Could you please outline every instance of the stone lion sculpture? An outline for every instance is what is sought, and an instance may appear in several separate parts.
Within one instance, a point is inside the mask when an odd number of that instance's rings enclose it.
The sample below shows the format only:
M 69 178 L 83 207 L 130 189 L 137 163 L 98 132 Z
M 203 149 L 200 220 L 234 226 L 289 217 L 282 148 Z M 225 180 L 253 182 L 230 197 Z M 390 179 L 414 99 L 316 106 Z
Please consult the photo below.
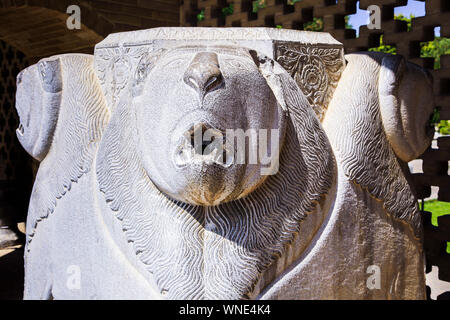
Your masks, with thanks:
M 36 177 L 30 201 L 26 227 L 27 235 L 27 250 L 31 249 L 29 244 L 34 238 L 37 225 L 56 210 L 57 202 L 69 192 L 73 184 L 78 182 L 81 177 L 91 170 L 95 153 L 103 129 L 109 118 L 109 113 L 103 97 L 100 93 L 98 81 L 93 70 L 93 56 L 78 54 L 68 54 L 55 56 L 44 59 L 22 71 L 18 76 L 16 99 L 16 107 L 20 121 L 17 136 L 25 150 L 36 159 L 41 162 Z M 38 283 L 48 283 L 47 278 L 38 275 L 34 277 L 32 272 L 27 272 L 25 282 L 27 283 L 30 276 Z M 51 256 L 39 256 L 40 266 L 49 267 Z M 27 255 L 25 269 L 29 270 L 28 264 L 34 264 L 32 255 Z M 37 272 L 49 273 L 49 269 L 41 269 Z M 24 293 L 27 295 L 28 287 Z
M 333 210 L 320 238 L 306 257 L 282 275 L 279 281 L 266 291 L 264 298 L 278 298 L 293 299 L 297 298 L 348 299 L 360 298 L 381 299 L 425 299 L 425 283 L 422 241 L 422 227 L 416 199 L 408 180 L 409 173 L 405 164 L 423 153 L 431 142 L 434 130 L 428 123 L 434 107 L 431 78 L 425 70 L 399 57 L 381 53 L 358 53 L 345 56 L 347 63 L 322 123 L 333 150 L 338 167 L 338 186 Z M 310 285 L 320 280 L 328 285 Z
M 215 29 L 164 28 L 137 32 L 132 47 L 115 49 L 106 40 L 105 47 L 97 46 L 95 64 L 87 55 L 64 55 L 46 59 L 24 71 L 18 89 L 17 107 L 21 121 L 19 137 L 26 150 L 41 162 L 31 198 L 27 227 L 25 298 L 231 299 L 342 299 L 425 298 L 421 225 L 413 194 L 401 164 L 419 155 L 431 141 L 425 117 L 414 117 L 419 112 L 426 116 L 433 110 L 430 79 L 423 70 L 399 58 L 378 54 L 349 55 L 338 86 L 327 93 L 332 99 L 314 100 L 314 106 L 302 90 L 303 85 L 270 55 L 273 50 L 265 46 L 267 34 L 275 31 L 279 41 L 295 36 L 313 44 L 318 42 L 315 34 L 263 29 L 235 29 L 241 32 L 256 32 L 254 49 L 247 43 L 238 46 L 237 31 Z M 266 136 L 271 152 L 270 174 L 260 174 L 268 162 L 261 160 L 236 163 L 227 130 L 269 130 L 278 134 Z M 199 145 L 195 143 L 196 133 L 212 132 L 216 138 Z M 28 101 L 51 101 L 34 110 Z M 52 119 L 24 125 L 28 117 Z M 212 142 L 223 139 L 226 153 L 215 147 Z M 245 150 L 250 150 L 256 142 L 245 136 Z M 413 99 L 410 89 L 429 96 Z M 182 41 L 174 41 L 173 32 L 181 34 Z M 156 39 L 149 48 L 147 38 Z M 160 38 L 171 40 L 155 45 Z M 130 74 L 124 81 L 123 69 Z M 324 118 L 321 125 L 317 109 Z M 37 74 L 44 67 L 50 71 Z M 33 83 L 35 91 L 26 90 Z

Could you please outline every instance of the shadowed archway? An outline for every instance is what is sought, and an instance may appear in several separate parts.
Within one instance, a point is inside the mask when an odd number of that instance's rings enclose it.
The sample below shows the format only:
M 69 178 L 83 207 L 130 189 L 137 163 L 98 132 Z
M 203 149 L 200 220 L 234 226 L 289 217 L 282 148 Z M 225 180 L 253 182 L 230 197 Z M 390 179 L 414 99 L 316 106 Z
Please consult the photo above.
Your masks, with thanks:
M 96 43 L 102 40 L 103 36 L 86 26 L 85 21 L 89 22 L 88 17 L 93 14 L 88 14 L 89 10 L 81 9 L 82 18 L 81 19 L 82 24 L 80 30 L 69 30 L 66 25 L 68 14 L 57 10 L 35 6 L 12 6 L 8 7 L 0 7 L 0 39 L 24 53 L 30 62 L 34 62 L 40 58 L 57 54 L 72 52 L 87 53 L 93 53 L 93 49 Z M 97 15 L 98 22 L 94 25 L 104 32 L 109 32 L 106 30 L 112 30 L 112 25 L 103 18 Z

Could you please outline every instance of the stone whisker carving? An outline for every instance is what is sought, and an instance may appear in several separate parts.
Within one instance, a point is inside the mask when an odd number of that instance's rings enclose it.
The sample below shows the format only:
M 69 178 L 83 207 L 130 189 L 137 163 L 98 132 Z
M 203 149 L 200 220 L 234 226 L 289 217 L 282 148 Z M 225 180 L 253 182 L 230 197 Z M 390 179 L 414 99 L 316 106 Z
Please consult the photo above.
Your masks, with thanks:
M 343 299 L 424 298 L 424 291 L 420 223 L 413 193 L 402 170 L 402 162 L 416 157 L 431 143 L 424 119 L 432 110 L 431 82 L 423 70 L 398 58 L 385 55 L 365 54 L 348 56 L 346 65 L 342 46 L 327 34 L 267 29 L 162 28 L 112 35 L 97 45 L 94 58 L 84 55 L 65 55 L 48 58 L 22 72 L 18 90 L 18 110 L 22 124 L 17 133 L 25 149 L 41 163 L 31 199 L 27 228 L 25 298 L 34 298 L 267 299 Z M 367 269 L 375 264 L 381 271 L 381 289 L 373 291 L 367 284 Z M 78 270 L 79 286 L 67 287 L 67 270 Z M 414 100 L 408 89 L 420 91 L 426 98 Z M 27 102 L 42 101 L 37 110 Z

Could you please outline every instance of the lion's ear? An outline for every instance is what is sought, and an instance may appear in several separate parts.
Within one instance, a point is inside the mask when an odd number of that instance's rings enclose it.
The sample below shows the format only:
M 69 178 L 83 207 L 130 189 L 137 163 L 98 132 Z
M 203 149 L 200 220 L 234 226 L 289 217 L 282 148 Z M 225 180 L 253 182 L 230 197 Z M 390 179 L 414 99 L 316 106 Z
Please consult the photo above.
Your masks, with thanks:
M 378 81 L 378 92 L 380 104 L 380 112 L 385 133 L 393 150 L 400 159 L 406 162 L 413 160 L 419 156 L 424 152 L 431 142 L 433 134 L 433 130 L 429 124 L 429 120 L 434 108 L 434 103 L 432 83 L 430 76 L 426 71 L 418 66 L 408 62 L 402 56 L 387 56 L 383 58 Z
M 307 99 L 292 77 L 288 73 L 279 63 L 268 57 L 260 54 L 255 51 L 251 50 L 250 53 L 261 74 L 262 74 L 273 93 L 278 103 L 283 110 L 288 113 L 294 108 L 302 107 L 303 108 L 312 109 Z
M 16 107 L 20 120 L 19 128 L 16 131 L 18 139 L 26 151 L 38 161 L 42 161 L 46 156 L 53 140 L 53 136 L 61 105 L 61 101 L 63 86 L 61 61 L 60 57 L 52 57 L 43 59 L 36 64 L 27 68 L 19 74 L 17 80 Z
M 41 79 L 43 88 L 45 92 L 54 93 L 59 93 L 62 89 L 62 77 L 61 62 L 60 58 L 53 59 L 50 58 L 42 60 L 38 63 L 38 69 L 39 75 Z

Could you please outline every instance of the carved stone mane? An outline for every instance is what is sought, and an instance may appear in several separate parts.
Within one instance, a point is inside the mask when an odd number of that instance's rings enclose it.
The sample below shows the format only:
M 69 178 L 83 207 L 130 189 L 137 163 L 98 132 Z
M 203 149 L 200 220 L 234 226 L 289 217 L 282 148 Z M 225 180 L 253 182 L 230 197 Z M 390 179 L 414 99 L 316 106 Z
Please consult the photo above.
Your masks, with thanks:
M 353 81 L 342 81 L 333 102 L 336 106 L 341 105 L 349 112 L 340 112 L 340 121 L 331 120 L 333 114 L 327 114 L 326 125 L 331 128 L 327 131 L 330 139 L 336 150 L 343 168 L 345 175 L 363 188 L 367 189 L 372 196 L 382 201 L 386 211 L 398 221 L 406 223 L 410 225 L 416 237 L 420 237 L 421 229 L 420 216 L 414 194 L 407 180 L 397 157 L 387 138 L 381 117 L 380 108 L 378 76 L 382 67 L 382 60 L 386 55 L 376 53 L 358 54 L 346 56 L 349 62 L 344 74 L 351 75 Z M 350 98 L 348 92 L 355 92 Z
M 92 67 L 94 57 L 86 55 L 62 55 L 54 57 L 60 60 L 62 73 L 63 90 L 59 114 L 55 131 L 48 154 L 41 162 L 32 194 L 31 200 L 35 205 L 30 206 L 27 222 L 27 249 L 30 250 L 30 245 L 36 230 L 37 224 L 55 210 L 58 200 L 62 197 L 71 189 L 72 183 L 76 182 L 85 174 L 91 170 L 93 160 L 104 128 L 109 119 L 109 113 L 97 79 Z
M 225 299 L 254 298 L 257 294 L 254 287 L 263 271 L 284 253 L 287 245 L 293 241 L 302 219 L 312 210 L 321 197 L 325 196 L 333 183 L 335 166 L 329 143 L 309 103 L 286 72 L 281 84 L 285 101 L 289 108 L 289 121 L 283 148 L 281 153 L 279 173 L 268 178 L 258 189 L 241 199 L 215 206 L 193 206 L 173 200 L 161 193 L 150 181 L 142 167 L 136 147 L 136 131 L 121 129 L 125 127 L 135 128 L 133 106 L 125 96 L 114 112 L 100 146 L 97 170 L 100 188 L 117 218 L 121 221 L 128 240 L 133 243 L 136 253 L 156 279 L 160 292 L 168 299 Z M 322 221 L 327 212 L 322 212 L 318 219 Z

